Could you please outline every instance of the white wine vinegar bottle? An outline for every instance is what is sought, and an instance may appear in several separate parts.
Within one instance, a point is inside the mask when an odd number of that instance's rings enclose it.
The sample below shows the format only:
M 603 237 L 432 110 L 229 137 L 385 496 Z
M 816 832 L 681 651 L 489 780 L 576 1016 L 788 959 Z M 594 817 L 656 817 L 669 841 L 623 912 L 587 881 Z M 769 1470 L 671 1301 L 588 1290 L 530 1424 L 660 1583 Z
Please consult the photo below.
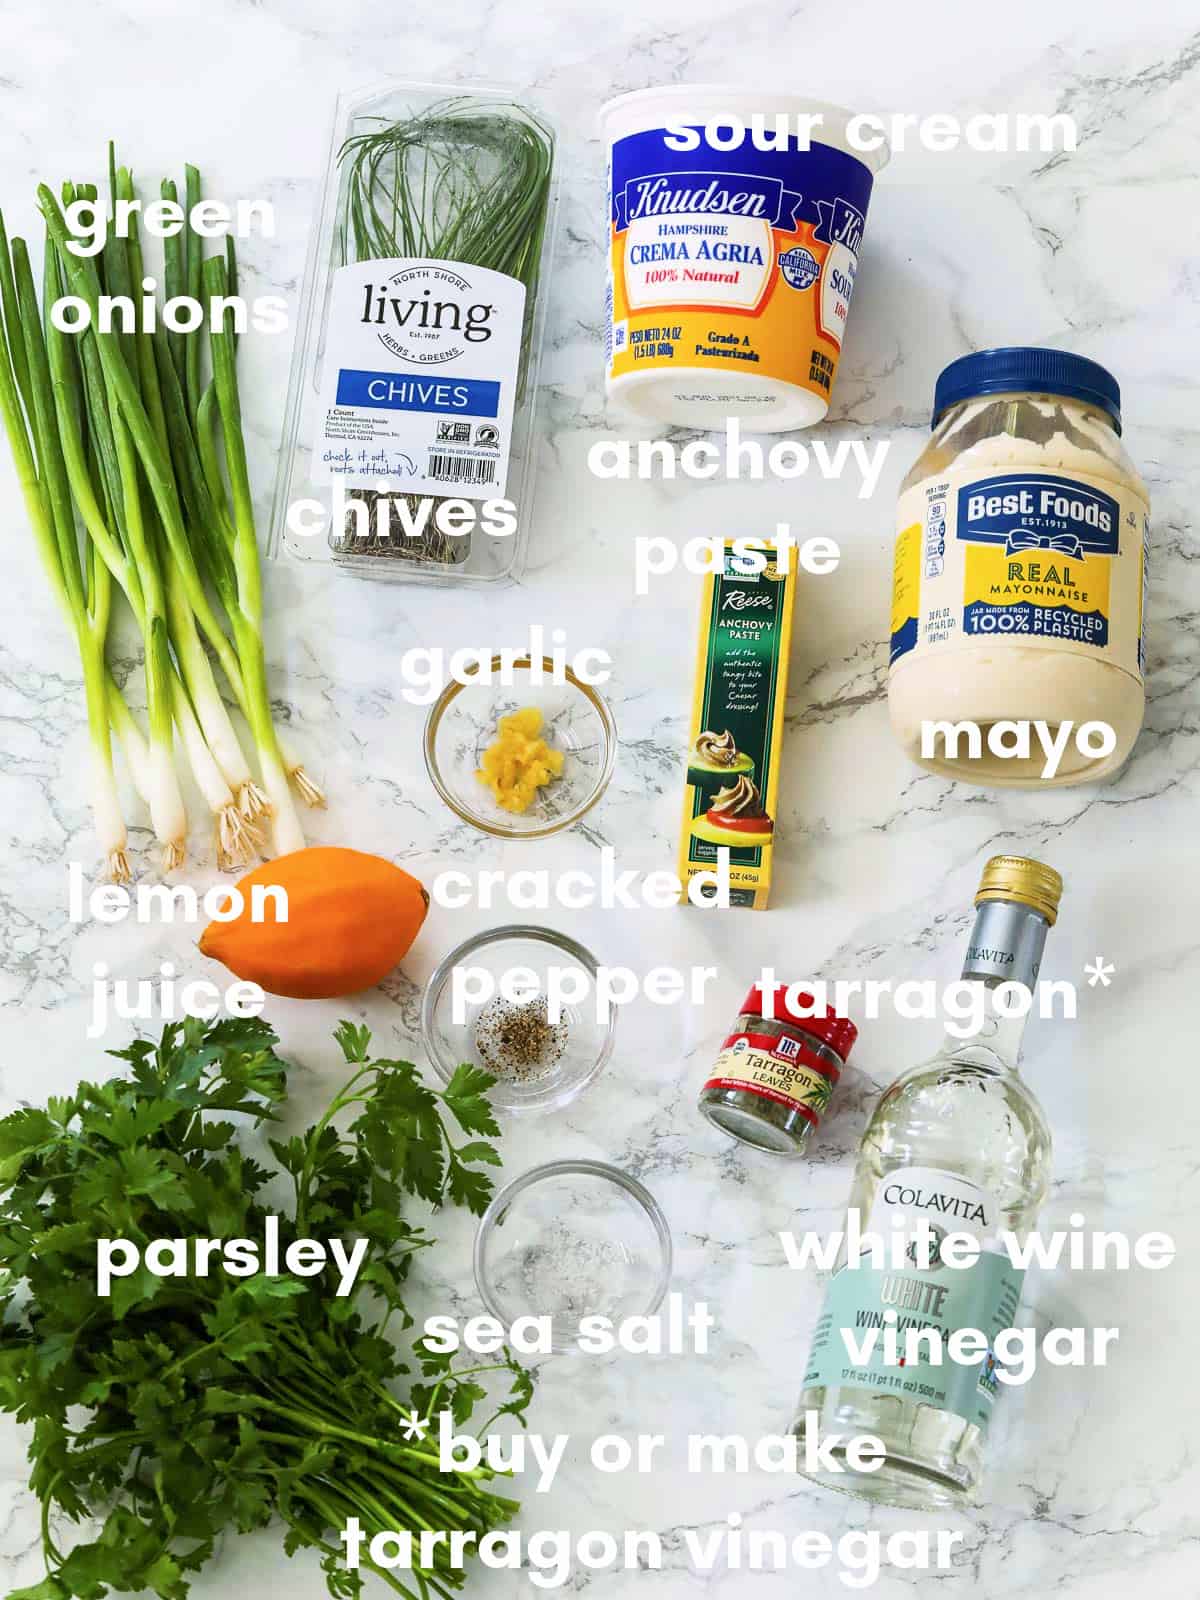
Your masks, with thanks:
M 980 1025 L 968 1040 L 949 1038 L 934 1059 L 904 1072 L 882 1095 L 862 1140 L 850 1202 L 863 1232 L 882 1237 L 889 1254 L 876 1266 L 864 1248 L 857 1266 L 847 1266 L 844 1242 L 814 1334 L 795 1426 L 801 1440 L 814 1424 L 823 1440 L 873 1434 L 885 1444 L 884 1464 L 872 1472 L 857 1471 L 834 1449 L 841 1471 L 816 1470 L 808 1475 L 833 1488 L 875 1500 L 922 1509 L 969 1505 L 976 1497 L 986 1432 L 997 1391 L 994 1339 L 1015 1322 L 1022 1277 L 1000 1245 L 1000 1229 L 1022 1239 L 1032 1230 L 1049 1182 L 1051 1139 L 1042 1110 L 1017 1070 L 1025 1015 L 1013 1016 L 1011 983 L 1034 989 L 1047 931 L 1056 918 L 1063 880 L 1051 867 L 1027 858 L 1000 855 L 987 862 L 976 899 L 977 913 L 962 976 L 980 985 Z M 938 1242 L 951 1232 L 969 1234 L 981 1249 L 975 1265 L 950 1267 L 939 1259 Z M 949 1359 L 946 1342 L 959 1329 L 978 1329 L 986 1345 L 978 1361 L 966 1366 Z M 887 1361 L 883 1335 L 895 1328 L 901 1357 L 907 1330 L 937 1330 L 911 1360 Z M 911 1237 L 926 1222 L 932 1243 L 926 1252 L 910 1249 L 902 1271 L 894 1269 L 889 1248 L 898 1229 Z M 925 1359 L 937 1333 L 942 1339 L 942 1362 Z M 861 1342 L 874 1327 L 880 1333 L 870 1353 Z M 843 1328 L 857 1347 L 850 1354 Z

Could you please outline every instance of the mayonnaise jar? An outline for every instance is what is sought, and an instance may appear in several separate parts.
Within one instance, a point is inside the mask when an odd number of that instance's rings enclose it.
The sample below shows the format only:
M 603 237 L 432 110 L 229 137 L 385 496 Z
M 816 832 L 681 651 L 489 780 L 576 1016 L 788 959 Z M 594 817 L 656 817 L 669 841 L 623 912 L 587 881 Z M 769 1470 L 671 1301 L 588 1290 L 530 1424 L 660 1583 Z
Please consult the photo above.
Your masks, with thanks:
M 943 370 L 936 387 L 931 439 L 902 484 L 898 510 L 888 702 L 894 731 L 910 758 L 933 772 L 985 786 L 1056 787 L 1097 780 L 1121 766 L 1136 740 L 1144 714 L 1144 586 L 1149 493 L 1121 443 L 1120 390 L 1113 376 L 1091 360 L 1055 350 L 1006 347 L 963 357 Z M 1028 735 L 1040 720 L 1052 740 L 1071 722 L 1056 770 L 1047 777 L 1043 744 Z M 933 723 L 978 725 L 978 744 L 931 734 Z M 1088 723 L 1112 729 L 1112 736 L 1075 737 Z M 1024 745 L 1010 723 L 1029 724 Z

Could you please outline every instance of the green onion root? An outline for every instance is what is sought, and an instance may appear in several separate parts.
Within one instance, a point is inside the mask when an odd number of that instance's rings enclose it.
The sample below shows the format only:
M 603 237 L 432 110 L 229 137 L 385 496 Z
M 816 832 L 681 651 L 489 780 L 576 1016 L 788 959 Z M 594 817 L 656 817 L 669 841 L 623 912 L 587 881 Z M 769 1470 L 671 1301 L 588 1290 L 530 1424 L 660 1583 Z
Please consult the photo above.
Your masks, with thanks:
M 231 871 L 249 864 L 261 854 L 263 841 L 253 822 L 244 817 L 181 683 L 176 677 L 173 686 L 173 709 L 177 728 L 195 780 L 214 819 L 218 864 L 222 871 Z

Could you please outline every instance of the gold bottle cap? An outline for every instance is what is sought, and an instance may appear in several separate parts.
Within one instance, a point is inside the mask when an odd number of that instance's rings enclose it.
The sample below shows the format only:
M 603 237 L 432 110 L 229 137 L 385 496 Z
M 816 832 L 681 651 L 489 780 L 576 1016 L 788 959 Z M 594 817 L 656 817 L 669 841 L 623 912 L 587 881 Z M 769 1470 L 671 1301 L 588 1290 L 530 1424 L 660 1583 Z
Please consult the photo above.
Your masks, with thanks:
M 1054 868 L 1031 858 L 1009 855 L 1000 855 L 990 859 L 985 866 L 975 901 L 976 906 L 985 901 L 1015 901 L 1029 906 L 1045 916 L 1050 926 L 1055 924 L 1064 881 Z

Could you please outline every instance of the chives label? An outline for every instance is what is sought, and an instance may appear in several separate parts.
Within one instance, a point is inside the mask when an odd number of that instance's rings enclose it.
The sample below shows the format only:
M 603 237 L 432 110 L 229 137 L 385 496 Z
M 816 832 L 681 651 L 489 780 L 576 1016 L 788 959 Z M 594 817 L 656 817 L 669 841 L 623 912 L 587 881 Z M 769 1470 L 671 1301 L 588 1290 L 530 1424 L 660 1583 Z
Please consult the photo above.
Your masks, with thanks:
M 389 259 L 347 264 L 333 274 L 313 471 L 318 481 L 378 490 L 381 481 L 405 494 L 492 498 L 505 493 L 526 292 L 522 282 L 490 269 L 442 261 Z

